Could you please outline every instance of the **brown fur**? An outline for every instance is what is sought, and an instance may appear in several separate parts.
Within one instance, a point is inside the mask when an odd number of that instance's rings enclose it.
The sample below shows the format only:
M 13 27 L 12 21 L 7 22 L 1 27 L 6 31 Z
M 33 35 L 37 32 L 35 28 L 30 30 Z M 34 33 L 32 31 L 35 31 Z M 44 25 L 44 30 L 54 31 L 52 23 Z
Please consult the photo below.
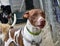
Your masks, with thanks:
M 10 27 L 10 25 L 8 24 L 4 24 L 0 23 L 0 28 L 2 29 L 2 33 L 5 34 L 7 33 Z
M 21 31 L 20 34 L 18 38 L 18 43 L 20 46 L 24 46 L 23 43 L 23 38 L 21 34 Z
M 16 36 L 14 37 L 14 33 L 19 30 L 13 28 L 11 29 L 10 34 L 11 34 L 11 38 L 15 39 L 15 42 L 18 43 L 20 46 L 25 46 L 23 45 L 22 35 L 20 34 L 17 40 L 16 40 Z M 9 32 L 7 33 L 5 38 L 4 41 L 7 41 L 9 39 L 9 34 L 8 34 Z M 14 42 L 12 42 L 9 44 L 9 46 L 14 46 Z M 18 42 L 17 42 L 18 41 Z
M 0 23 L 0 26 L 2 34 L 4 34 L 4 37 L 2 38 L 4 42 L 6 40 L 7 42 L 8 38 L 8 33 L 10 26 L 9 24 L 4 24 Z M 5 37 L 6 37 L 6 38 L 5 39 Z
M 44 18 L 45 19 L 45 12 L 43 10 L 37 9 L 33 9 L 29 11 L 28 11 L 24 14 L 23 18 L 26 18 L 30 20 L 28 21 L 30 21 L 32 25 L 36 26 L 35 23 L 36 22 L 38 17 L 40 16 Z M 41 24 L 45 26 L 45 20 L 44 21 L 43 19 L 44 23 Z
M 15 46 L 14 43 L 15 42 L 12 42 L 8 45 L 11 46 Z
M 23 41 L 22 36 L 20 31 L 20 34 L 18 38 L 17 39 L 16 41 L 16 35 L 15 38 L 15 42 L 17 43 L 21 46 L 25 46 L 23 45 Z M 14 40 L 14 35 L 15 31 L 18 31 L 16 29 L 12 29 L 10 33 L 11 33 L 11 36 Z M 18 41 L 19 42 L 17 42 L 17 41 Z
M 37 16 L 34 15 L 40 15 L 37 17 L 41 16 L 45 19 L 45 14 L 44 11 L 43 11 L 39 9 L 32 9 L 34 10 L 27 11 L 24 15 L 23 17 L 29 19 L 29 20 L 31 23 L 31 24 L 35 26 L 35 24 L 33 23 L 35 23 L 37 19 L 33 19 Z M 17 41 L 15 36 L 15 41 L 17 42 L 18 40 L 18 44 L 21 46 L 25 46 L 23 44 L 22 36 L 20 32 L 19 38 L 18 36 Z M 12 28 L 10 32 L 12 38 L 14 39 L 14 34 L 16 30 L 17 29 Z M 12 42 L 10 46 L 14 46 Z M 43 23 L 45 26 L 45 21 L 44 19 L 44 23 Z M 9 37 L 5 38 L 8 40 L 7 38 Z M 33 20 L 33 21 L 32 22 L 32 20 Z
M 12 38 L 14 39 L 14 34 L 16 30 L 15 29 L 11 29 L 10 33 Z
M 7 34 L 5 36 L 4 41 L 7 41 L 9 38 L 9 32 L 7 32 Z

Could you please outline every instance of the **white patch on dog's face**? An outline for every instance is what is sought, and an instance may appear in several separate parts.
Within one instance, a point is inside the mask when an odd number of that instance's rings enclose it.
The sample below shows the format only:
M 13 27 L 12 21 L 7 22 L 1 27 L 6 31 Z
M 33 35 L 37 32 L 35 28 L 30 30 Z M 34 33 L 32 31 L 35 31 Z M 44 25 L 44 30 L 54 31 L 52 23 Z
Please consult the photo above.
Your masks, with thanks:
M 39 27 L 39 29 L 44 27 L 45 23 L 45 19 L 41 16 L 39 16 L 35 24 L 38 29 Z
M 44 18 L 40 16 L 37 20 L 35 24 L 36 25 L 41 25 L 41 19 L 43 18 L 44 20 Z

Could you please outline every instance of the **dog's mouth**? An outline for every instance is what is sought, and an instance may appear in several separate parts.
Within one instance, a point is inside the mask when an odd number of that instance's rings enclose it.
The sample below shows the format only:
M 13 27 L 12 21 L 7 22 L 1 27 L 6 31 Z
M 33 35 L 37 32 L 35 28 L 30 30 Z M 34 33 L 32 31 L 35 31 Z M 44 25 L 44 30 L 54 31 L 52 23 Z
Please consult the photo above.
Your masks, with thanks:
M 45 25 L 44 24 L 42 25 L 37 25 L 37 27 L 42 28 L 44 28 Z
M 43 22 L 42 22 L 38 25 L 36 26 L 40 28 L 44 28 L 44 27 L 46 23 L 44 20 Z

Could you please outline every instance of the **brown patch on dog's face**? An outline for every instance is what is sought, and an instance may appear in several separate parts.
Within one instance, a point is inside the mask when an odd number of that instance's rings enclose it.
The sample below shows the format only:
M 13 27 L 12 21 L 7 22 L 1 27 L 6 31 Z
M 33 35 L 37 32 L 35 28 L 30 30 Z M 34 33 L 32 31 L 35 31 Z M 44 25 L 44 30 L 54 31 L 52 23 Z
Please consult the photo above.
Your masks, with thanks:
M 45 15 L 44 11 L 43 11 L 39 9 L 34 9 L 32 10 L 31 10 L 26 13 L 25 13 L 24 17 L 26 18 L 29 19 L 30 23 L 34 26 L 36 27 L 43 28 L 45 25 L 45 21 L 46 23 L 45 19 Z M 26 17 L 26 16 L 27 16 L 28 17 Z

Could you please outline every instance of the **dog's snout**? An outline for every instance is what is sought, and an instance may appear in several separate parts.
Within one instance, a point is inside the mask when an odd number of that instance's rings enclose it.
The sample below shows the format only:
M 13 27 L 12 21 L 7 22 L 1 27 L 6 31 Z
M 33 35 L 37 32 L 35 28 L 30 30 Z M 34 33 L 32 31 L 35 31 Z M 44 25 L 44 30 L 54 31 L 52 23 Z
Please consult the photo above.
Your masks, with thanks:
M 45 19 L 41 19 L 40 22 L 43 22 L 41 23 L 45 22 Z
M 43 22 L 45 22 L 45 19 L 42 17 L 41 16 L 38 20 L 38 21 Z
M 45 24 L 45 19 L 42 17 L 40 17 L 37 22 L 39 26 L 40 25 Z
M 41 25 L 44 25 L 45 24 L 45 20 L 43 19 L 40 21 Z

